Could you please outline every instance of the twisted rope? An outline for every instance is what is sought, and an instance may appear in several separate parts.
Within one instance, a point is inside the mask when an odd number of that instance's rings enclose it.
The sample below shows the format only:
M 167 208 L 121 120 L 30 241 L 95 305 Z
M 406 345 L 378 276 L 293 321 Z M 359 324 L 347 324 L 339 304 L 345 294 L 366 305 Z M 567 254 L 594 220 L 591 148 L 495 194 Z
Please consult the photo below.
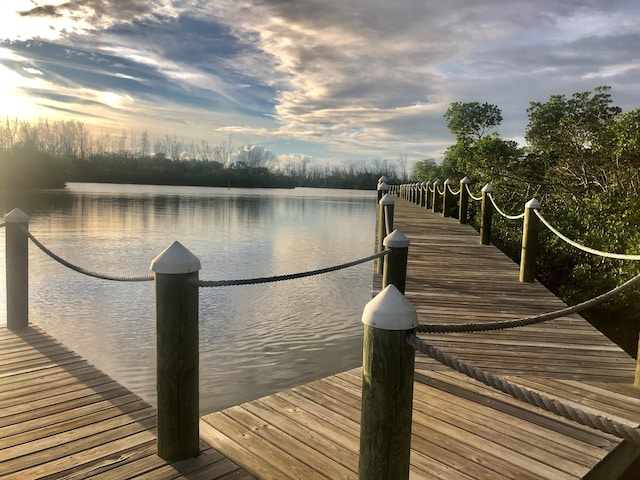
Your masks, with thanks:
M 435 183 L 431 183 L 427 188 L 428 188 L 429 192 L 432 192 L 433 193 L 436 187 L 436 184 Z
M 486 323 L 446 324 L 418 324 L 416 331 L 422 333 L 451 333 L 474 332 L 500 330 L 531 325 L 537 324 L 556 319 L 571 314 L 580 312 L 603 302 L 640 282 L 640 274 L 631 279 L 610 291 L 578 304 L 559 310 L 529 317 L 524 317 L 519 319 Z
M 482 200 L 482 196 L 478 197 L 474 196 L 471 191 L 469 185 L 470 184 L 465 184 L 465 187 L 470 197 L 471 198 L 475 201 L 480 201 Z
M 447 188 L 452 195 L 456 196 L 460 194 L 461 188 L 457 189 L 459 190 L 453 191 L 451 185 L 447 185 Z
M 441 190 L 439 186 L 440 185 L 435 185 L 435 188 L 437 188 L 438 194 L 442 195 L 443 194 L 444 194 L 445 189 Z
M 591 414 L 517 385 L 502 378 L 485 372 L 447 354 L 435 347 L 424 342 L 412 333 L 408 333 L 406 338 L 409 345 L 446 366 L 526 403 L 542 408 L 547 411 L 556 414 L 585 426 L 640 444 L 640 430 L 602 416 Z
M 222 281 L 207 281 L 203 280 L 199 282 L 199 287 L 211 287 L 236 286 L 269 283 L 297 279 L 328 273 L 351 267 L 381 258 L 389 253 L 389 249 L 384 251 L 361 259 L 331 267 L 324 268 L 305 272 L 277 276 L 253 278 L 253 279 L 228 280 Z
M 534 211 L 543 224 L 553 233 L 561 239 L 570 245 L 583 251 L 603 257 L 612 259 L 633 260 L 640 260 L 640 255 L 619 254 L 606 252 L 590 248 L 577 243 L 578 242 L 573 241 L 561 233 L 550 224 L 536 208 Z
M 491 201 L 496 211 L 502 216 L 507 219 L 512 220 L 518 220 L 524 218 L 524 212 L 518 215 L 509 215 L 503 212 L 497 205 L 491 193 L 487 193 L 487 195 Z
M 154 280 L 153 274 L 133 276 L 124 276 L 100 273 L 88 270 L 70 263 L 54 253 L 37 240 L 30 232 L 26 232 L 29 238 L 37 247 L 54 260 L 66 267 L 79 273 L 92 277 L 101 279 L 114 281 L 133 282 L 151 281 Z

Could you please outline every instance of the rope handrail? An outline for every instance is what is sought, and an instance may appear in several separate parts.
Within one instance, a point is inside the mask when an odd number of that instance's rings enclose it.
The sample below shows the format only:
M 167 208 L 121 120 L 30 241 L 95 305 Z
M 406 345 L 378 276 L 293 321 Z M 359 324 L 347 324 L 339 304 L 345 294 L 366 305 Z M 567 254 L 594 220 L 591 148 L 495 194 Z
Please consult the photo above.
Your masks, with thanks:
M 436 183 L 431 183 L 431 184 L 427 186 L 427 187 L 429 191 L 429 192 L 433 193 L 434 192 L 436 187 Z
M 482 200 L 482 196 L 477 197 L 473 195 L 473 194 L 470 189 L 469 184 L 465 184 L 465 187 L 470 197 L 471 198 L 475 201 L 480 201 Z
M 568 238 L 552 226 L 542 215 L 537 208 L 533 210 L 543 224 L 555 235 L 570 245 L 580 250 L 606 258 L 628 260 L 640 260 L 640 255 L 621 254 L 606 252 L 587 247 L 576 242 Z
M 436 184 L 435 186 L 436 190 L 437 188 L 438 194 L 443 195 L 445 191 L 444 189 L 442 190 L 440 189 L 439 184 Z
M 408 333 L 406 337 L 407 343 L 417 350 L 429 356 L 442 364 L 482 383 L 520 400 L 588 427 L 640 444 L 640 429 L 631 427 L 600 415 L 594 415 L 579 409 L 570 406 L 508 381 L 498 376 L 490 374 L 459 359 L 452 357 L 436 347 L 429 345 L 412 333 Z
M 101 273 L 89 270 L 78 266 L 71 263 L 54 253 L 34 237 L 30 232 L 26 232 L 29 238 L 37 247 L 54 260 L 66 267 L 77 272 L 88 276 L 105 280 L 128 282 L 137 282 L 150 281 L 154 280 L 154 275 L 150 274 L 133 276 L 125 276 Z
M 519 220 L 523 218 L 524 218 L 524 212 L 518 215 L 509 215 L 502 211 L 498 206 L 494 199 L 492 194 L 488 191 L 487 195 L 491 201 L 495 209 L 500 215 L 509 220 Z
M 447 185 L 447 188 L 451 194 L 455 196 L 460 194 L 461 190 L 461 188 L 457 189 L 459 190 L 453 191 L 451 185 Z
M 473 332 L 500 330 L 537 324 L 556 319 L 571 314 L 580 312 L 599 304 L 635 285 L 640 281 L 640 273 L 631 279 L 609 291 L 581 303 L 555 311 L 533 316 L 512 320 L 483 323 L 447 324 L 418 324 L 416 331 L 422 333 L 450 333 Z
M 237 286 L 270 283 L 297 279 L 333 272 L 362 264 L 383 257 L 391 251 L 387 249 L 379 253 L 357 260 L 330 267 L 298 273 L 267 277 L 261 277 L 249 279 L 214 281 L 200 280 L 199 287 L 212 287 Z

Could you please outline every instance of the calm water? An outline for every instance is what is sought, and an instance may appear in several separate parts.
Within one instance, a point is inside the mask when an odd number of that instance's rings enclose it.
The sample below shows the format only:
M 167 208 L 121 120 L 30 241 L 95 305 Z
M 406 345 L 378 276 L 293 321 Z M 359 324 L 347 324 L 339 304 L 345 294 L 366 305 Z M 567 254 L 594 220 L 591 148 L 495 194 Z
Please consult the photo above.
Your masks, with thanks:
M 63 190 L 0 197 L 0 211 L 6 213 L 17 206 L 31 216 L 30 231 L 50 249 L 75 264 L 101 272 L 135 275 L 148 273 L 151 260 L 173 241 L 178 240 L 202 260 L 201 280 L 223 280 L 291 273 L 326 267 L 368 256 L 372 253 L 375 216 L 375 192 L 314 189 L 258 190 L 117 185 L 76 183 Z M 200 330 L 201 410 L 205 413 L 249 400 L 361 364 L 361 310 L 370 298 L 372 263 L 345 270 L 299 280 L 252 286 L 200 289 Z M 30 243 L 30 320 L 151 403 L 155 405 L 155 328 L 153 283 L 119 283 L 90 278 L 60 266 Z M 2 252 L 0 263 L 0 324 L 6 324 L 5 258 Z M 4 252 L 4 233 L 0 235 L 0 250 Z

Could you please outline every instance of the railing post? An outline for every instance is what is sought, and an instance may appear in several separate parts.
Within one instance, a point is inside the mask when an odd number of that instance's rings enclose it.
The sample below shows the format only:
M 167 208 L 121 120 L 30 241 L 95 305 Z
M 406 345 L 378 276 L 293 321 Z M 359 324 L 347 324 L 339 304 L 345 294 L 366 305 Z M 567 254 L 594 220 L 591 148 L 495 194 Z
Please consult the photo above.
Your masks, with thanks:
M 636 361 L 636 366 L 634 384 L 636 387 L 640 387 L 640 336 L 639 334 L 638 347 Z
M 426 188 L 426 183 L 421 181 L 420 186 L 420 206 L 425 208 L 426 200 L 427 193 Z
M 393 229 L 393 224 L 394 200 L 389 194 L 385 194 L 379 202 L 378 213 L 379 223 L 378 221 L 377 244 L 376 253 L 383 251 L 383 242 L 385 238 Z M 382 274 L 383 272 L 383 259 L 378 257 L 376 269 L 377 273 Z
M 467 222 L 468 213 L 469 193 L 467 189 L 468 186 L 471 182 L 469 178 L 466 176 L 460 180 L 459 215 L 459 224 L 466 224 Z
M 15 209 L 4 216 L 5 232 L 6 278 L 7 324 L 7 328 L 13 330 L 27 328 L 29 315 L 28 308 L 28 231 L 29 217 L 19 209 Z
M 448 211 L 450 207 L 451 197 L 450 193 L 449 188 L 452 182 L 448 177 L 443 184 L 444 190 L 442 196 L 442 217 L 448 217 L 449 215 Z
M 433 183 L 433 189 L 434 187 L 432 198 L 432 212 L 435 213 L 439 212 L 439 204 L 440 194 L 438 193 L 438 189 L 439 181 L 437 178 Z
M 430 190 L 432 186 L 432 182 L 429 180 L 426 184 L 425 199 L 426 197 L 425 207 L 426 211 L 432 208 L 432 204 L 431 200 L 432 198 L 430 194 Z
M 168 461 L 177 461 L 199 456 L 199 354 L 198 323 L 199 271 L 201 267 L 199 259 L 178 242 L 174 242 L 151 262 L 151 270 L 155 272 L 157 350 L 157 452 L 160 457 Z
M 541 209 L 541 204 L 534 198 L 525 203 L 525 212 L 523 224 L 523 231 L 521 257 L 520 270 L 520 274 L 519 278 L 520 282 L 533 282 L 535 278 L 536 268 L 536 261 L 538 245 L 538 233 L 540 229 L 540 220 L 532 210 L 537 210 Z
M 384 265 L 382 283 L 382 289 L 391 284 L 395 285 L 400 292 L 404 294 L 405 290 L 408 258 L 408 250 L 410 243 L 409 239 L 399 230 L 396 229 L 384 239 L 384 246 L 390 250 L 384 259 Z
M 378 183 L 377 190 L 377 202 L 379 202 L 384 195 L 389 192 L 389 186 L 387 183 L 383 182 L 382 183 Z
M 482 188 L 481 212 L 480 240 L 480 244 L 489 246 L 491 237 L 491 227 L 493 207 L 489 198 L 488 195 L 494 191 L 493 187 L 488 183 Z
M 362 399 L 358 480 L 404 480 L 409 478 L 413 390 L 415 362 L 415 350 L 406 342 L 406 334 L 417 326 L 416 310 L 394 285 L 389 285 L 365 306 L 362 318 L 364 327 Z

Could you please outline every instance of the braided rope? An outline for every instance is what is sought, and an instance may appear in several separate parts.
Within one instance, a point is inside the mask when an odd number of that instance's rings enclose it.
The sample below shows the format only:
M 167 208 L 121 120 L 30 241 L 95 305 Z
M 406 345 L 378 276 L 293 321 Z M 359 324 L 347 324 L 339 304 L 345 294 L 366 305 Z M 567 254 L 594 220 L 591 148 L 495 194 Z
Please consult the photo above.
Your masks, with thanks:
M 490 387 L 494 388 L 515 398 L 588 427 L 640 444 L 640 430 L 602 416 L 588 413 L 583 410 L 575 408 L 508 381 L 500 377 L 485 372 L 445 353 L 439 349 L 422 341 L 412 333 L 408 333 L 406 338 L 409 345 L 439 362 Z
M 138 282 L 155 280 L 153 274 L 133 276 L 124 276 L 100 273 L 88 270 L 70 263 L 54 253 L 37 240 L 30 232 L 26 232 L 29 238 L 37 247 L 54 260 L 66 267 L 79 273 L 92 277 L 107 280 L 129 282 Z
M 512 220 L 518 220 L 524 218 L 525 213 L 522 213 L 518 215 L 509 215 L 503 212 L 497 205 L 494 199 L 492 194 L 489 192 L 487 195 L 491 201 L 496 211 L 502 216 L 507 219 Z
M 444 188 L 442 191 L 439 186 L 439 184 L 438 186 L 436 183 L 435 188 L 437 188 L 438 194 L 443 195 L 445 191 Z
M 536 208 L 534 211 L 543 224 L 553 233 L 568 244 L 580 250 L 606 258 L 628 260 L 640 260 L 640 255 L 619 254 L 606 252 L 590 248 L 573 241 L 561 233 L 550 224 Z
M 385 251 L 358 260 L 330 267 L 304 272 L 277 276 L 253 278 L 253 279 L 228 280 L 222 281 L 208 281 L 202 280 L 198 283 L 200 287 L 211 287 L 234 286 L 248 285 L 268 283 L 298 279 L 328 273 L 355 266 L 380 258 L 388 254 L 390 250 L 383 250 Z
M 457 189 L 459 190 L 453 191 L 451 185 L 447 185 L 447 188 L 452 195 L 456 196 L 460 194 L 461 188 Z
M 427 187 L 429 191 L 429 192 L 433 193 L 435 190 L 436 185 L 435 183 L 431 183 L 431 184 L 427 186 Z
M 537 324 L 556 319 L 571 314 L 580 312 L 601 303 L 635 285 L 640 281 L 640 274 L 607 292 L 581 303 L 559 310 L 529 317 L 524 317 L 519 319 L 486 323 L 446 324 L 418 324 L 417 331 L 423 333 L 450 333 L 473 332 L 500 330 L 531 325 Z
M 482 196 L 478 197 L 474 196 L 471 191 L 469 185 L 470 184 L 465 184 L 465 187 L 470 197 L 471 198 L 475 201 L 480 201 L 482 200 Z

